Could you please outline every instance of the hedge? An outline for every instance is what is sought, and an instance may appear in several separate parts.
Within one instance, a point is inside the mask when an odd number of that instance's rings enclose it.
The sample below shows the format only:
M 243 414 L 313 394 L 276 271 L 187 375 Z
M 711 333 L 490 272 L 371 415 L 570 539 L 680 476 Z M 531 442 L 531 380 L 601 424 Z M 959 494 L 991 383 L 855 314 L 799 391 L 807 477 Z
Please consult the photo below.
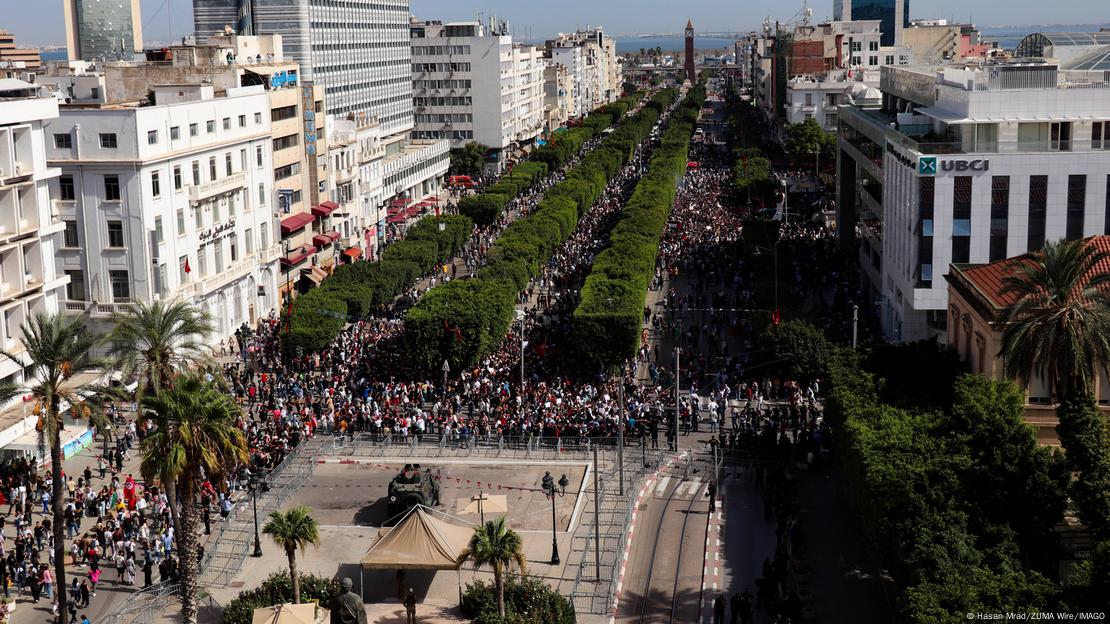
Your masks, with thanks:
M 537 577 L 508 575 L 504 582 L 505 618 L 498 616 L 497 595 L 493 581 L 478 581 L 468 584 L 460 605 L 463 614 L 477 624 L 575 624 L 576 620 L 573 604 Z
M 292 602 L 293 596 L 291 579 L 285 570 L 271 574 L 258 588 L 243 591 L 223 609 L 223 624 L 252 624 L 254 609 Z M 308 574 L 300 574 L 299 578 L 302 603 L 316 602 L 325 609 L 330 608 L 335 597 L 344 593 L 339 581 Z
M 347 320 L 355 320 L 367 317 L 376 309 L 388 304 L 409 289 L 421 277 L 462 249 L 467 244 L 473 230 L 473 220 L 460 215 L 426 216 L 410 228 L 406 238 L 395 242 L 385 249 L 379 262 L 356 262 L 338 266 L 320 286 L 296 298 L 293 305 L 293 315 L 285 341 L 288 354 L 299 348 L 307 354 L 327 347 L 343 328 Z M 442 222 L 444 231 L 438 230 Z
M 659 92 L 636 116 L 628 118 L 595 149 L 586 154 L 575 168 L 567 173 L 565 180 L 549 188 L 533 214 L 510 225 L 490 248 L 486 264 L 473 279 L 466 280 L 467 289 L 454 282 L 435 288 L 410 310 L 406 319 L 405 342 L 413 363 L 427 370 L 438 370 L 445 358 L 454 370 L 471 364 L 495 350 L 509 328 L 517 295 L 538 273 L 542 265 L 571 234 L 579 219 L 600 196 L 607 183 L 629 159 L 632 147 L 647 137 L 659 115 L 677 96 L 673 89 Z M 617 119 L 627 108 L 622 104 L 608 114 Z M 456 340 L 456 328 L 463 338 Z
M 654 273 L 659 244 L 675 195 L 676 178 L 685 174 L 689 142 L 705 97 L 702 87 L 689 91 L 686 99 L 675 112 L 661 138 L 661 144 L 652 155 L 647 172 L 638 183 L 610 234 L 609 244 L 597 257 L 581 291 L 580 303 L 573 315 L 573 341 L 579 354 L 587 361 L 600 366 L 618 365 L 633 356 L 639 346 L 644 304 L 651 277 Z

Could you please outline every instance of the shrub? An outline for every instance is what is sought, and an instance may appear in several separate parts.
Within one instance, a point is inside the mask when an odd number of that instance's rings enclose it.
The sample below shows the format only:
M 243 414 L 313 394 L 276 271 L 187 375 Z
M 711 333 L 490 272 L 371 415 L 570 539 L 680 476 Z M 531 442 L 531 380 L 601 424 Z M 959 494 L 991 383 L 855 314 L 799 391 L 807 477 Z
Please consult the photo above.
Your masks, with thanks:
M 508 575 L 505 579 L 505 602 L 506 616 L 502 618 L 498 616 L 496 591 L 492 582 L 478 581 L 468 584 L 460 606 L 464 615 L 476 623 L 501 624 L 574 624 L 576 620 L 572 603 L 539 579 L 529 576 Z
M 222 624 L 252 624 L 254 609 L 269 606 L 291 602 L 293 598 L 292 585 L 288 572 L 284 571 L 272 573 L 258 588 L 243 591 L 224 608 Z M 299 578 L 302 603 L 315 602 L 327 609 L 336 596 L 342 594 L 342 587 L 338 581 L 309 574 L 301 574 Z
M 463 197 L 458 203 L 459 213 L 471 219 L 477 224 L 483 226 L 489 225 L 497 219 L 509 199 L 504 195 L 487 192 L 481 194 Z
M 348 309 L 345 301 L 336 296 L 334 289 L 320 288 L 313 289 L 293 300 L 292 318 L 287 320 L 290 329 L 286 335 L 286 346 L 292 353 L 299 349 L 305 353 L 311 353 L 327 347 L 343 328 L 348 318 Z

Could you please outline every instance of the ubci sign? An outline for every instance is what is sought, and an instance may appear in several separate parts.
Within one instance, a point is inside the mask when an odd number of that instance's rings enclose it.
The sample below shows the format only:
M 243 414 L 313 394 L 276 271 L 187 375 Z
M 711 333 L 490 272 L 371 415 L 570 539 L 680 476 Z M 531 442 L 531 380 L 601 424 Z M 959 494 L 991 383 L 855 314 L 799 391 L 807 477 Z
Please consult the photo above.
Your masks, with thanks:
M 918 174 L 922 176 L 933 176 L 937 175 L 941 172 L 984 172 L 989 171 L 989 160 L 985 159 L 966 160 L 964 159 L 946 159 L 942 161 L 935 157 L 920 157 L 918 161 Z

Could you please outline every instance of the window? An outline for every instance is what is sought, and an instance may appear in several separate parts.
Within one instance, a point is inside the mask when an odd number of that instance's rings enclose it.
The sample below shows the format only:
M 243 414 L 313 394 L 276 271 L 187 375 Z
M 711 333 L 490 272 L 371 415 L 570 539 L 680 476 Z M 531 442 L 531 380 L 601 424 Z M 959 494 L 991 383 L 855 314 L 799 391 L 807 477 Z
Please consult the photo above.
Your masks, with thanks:
M 187 254 L 179 257 L 179 283 L 185 284 L 188 280 L 190 267 L 189 266 Z
M 212 223 L 215 224 L 219 223 L 222 219 L 221 218 L 221 207 L 222 199 L 212 203 Z
M 224 130 L 230 130 L 231 128 L 231 121 L 230 117 L 226 117 L 222 119 L 222 126 Z
M 253 253 L 254 249 L 252 232 L 253 231 L 249 228 L 245 230 L 245 250 L 248 255 Z
M 297 115 L 296 104 L 282 107 L 271 109 L 271 121 L 274 122 L 295 118 Z
M 258 202 L 259 206 L 264 206 L 266 202 L 266 198 L 265 187 L 264 183 L 258 183 Z
M 228 195 L 228 213 L 230 217 L 234 217 L 236 214 L 236 206 L 239 196 L 239 192 L 237 191 Z
M 158 279 L 157 290 L 160 295 L 165 295 L 168 290 L 168 272 L 166 263 L 160 263 L 158 270 Z
M 223 247 L 223 239 L 218 239 L 213 243 L 214 251 L 214 271 L 218 273 L 223 271 L 227 268 L 224 264 Z
M 268 223 L 263 222 L 260 227 L 260 249 L 267 249 L 269 246 L 269 227 Z
M 194 210 L 194 216 L 195 226 L 197 230 L 203 229 L 203 211 L 202 207 L 198 205 Z
M 66 287 L 66 298 L 71 301 L 86 301 L 86 292 L 84 280 L 84 270 L 72 270 L 66 270 L 65 273 L 70 279 L 69 283 Z
M 273 151 L 277 152 L 284 149 L 294 147 L 299 144 L 299 135 L 295 134 L 277 138 L 273 140 Z
M 299 173 L 299 162 L 295 162 L 274 170 L 274 180 L 283 180 Z
M 99 99 L 99 87 L 94 87 L 90 88 L 90 99 L 97 100 Z
M 155 238 L 156 242 L 160 244 L 164 242 L 164 233 L 163 220 L 161 216 L 155 216 Z
M 183 236 L 185 232 L 186 223 L 185 218 L 184 208 L 179 207 L 176 211 L 176 216 L 177 236 Z
M 130 302 L 130 292 L 129 275 L 127 270 L 109 270 L 113 301 L 118 302 Z
M 1036 175 L 1030 177 L 1027 251 L 1036 251 L 1043 247 L 1045 239 L 1046 218 L 1048 177 L 1044 175 Z
M 170 128 L 170 140 L 180 140 L 180 126 L 174 126 Z
M 217 179 L 217 170 L 216 159 L 214 156 L 209 158 L 209 180 L 212 181 Z
M 1110 149 L 1110 121 L 1097 121 L 1092 123 L 1092 136 L 1091 149 L 1095 150 Z
M 180 165 L 175 165 L 173 169 L 173 175 L 174 189 L 179 191 L 182 187 L 182 174 Z
M 67 248 L 78 248 L 79 246 L 78 223 L 74 220 L 66 220 L 63 238 L 63 246 Z
M 215 133 L 215 120 L 208 120 L 206 123 L 206 131 L 209 135 Z
M 877 41 L 870 41 L 869 44 L 869 51 L 871 51 L 875 52 L 879 51 L 879 42 Z
M 152 130 L 147 132 L 148 145 L 154 145 L 158 143 L 158 130 Z
M 161 196 L 160 185 L 160 177 L 159 172 L 155 171 L 151 173 L 151 182 L 152 196 L 156 198 Z
M 100 133 L 99 136 L 100 147 L 106 149 L 114 149 L 118 147 L 117 135 L 114 133 Z
M 888 55 L 886 56 L 885 57 L 885 64 L 888 65 L 894 65 L 894 56 L 892 55 Z
M 232 263 L 238 262 L 238 247 L 237 238 L 234 234 L 229 237 L 230 259 Z
M 919 190 L 918 194 L 920 226 L 918 230 L 918 265 L 917 288 L 930 288 L 932 284 L 933 250 L 933 225 L 935 190 L 935 178 L 923 177 L 919 179 Z
M 197 269 L 199 277 L 205 277 L 208 275 L 207 254 L 207 245 L 202 245 L 198 248 L 197 257 Z
M 60 149 L 68 149 L 72 148 L 72 136 L 67 133 L 63 134 L 54 134 L 54 147 Z
M 1066 213 L 1066 238 L 1074 241 L 1083 237 L 1086 187 L 1086 175 L 1069 175 L 1068 182 Z
M 104 185 L 105 201 L 120 201 L 121 196 L 119 179 L 118 175 L 104 175 Z
M 231 176 L 233 172 L 232 155 L 230 151 L 225 154 L 225 176 Z
M 1070 151 L 1071 147 L 1071 122 L 1053 122 L 1050 126 L 1050 149 L 1054 151 Z
M 997 151 L 998 143 L 998 124 L 994 123 L 975 124 L 975 151 L 982 152 L 993 152 Z
M 189 133 L 191 137 L 198 136 L 199 132 L 197 123 L 190 123 L 189 128 Z
M 192 169 L 192 184 L 197 187 L 200 183 L 200 168 L 199 161 L 192 161 L 191 167 Z
M 245 172 L 248 168 L 248 163 L 247 150 L 244 148 L 240 150 L 240 166 L 241 170 Z
M 107 222 L 108 242 L 108 247 L 113 248 L 124 248 L 124 234 L 122 221 L 116 220 L 110 220 Z
M 969 263 L 971 225 L 971 207 L 973 180 L 972 176 L 957 176 L 954 181 L 953 202 L 953 218 L 952 263 Z
M 257 145 L 256 148 L 256 167 L 261 168 L 263 167 L 263 149 L 261 145 Z
M 62 201 L 75 201 L 75 189 L 73 177 L 72 175 L 67 174 L 59 176 L 59 196 Z
M 262 116 L 261 112 L 256 112 L 254 115 L 254 122 L 257 126 L 258 125 L 262 123 Z
M 1007 237 L 1009 209 L 1010 181 L 1009 176 L 993 176 L 992 181 L 989 261 L 994 262 L 1006 258 Z
M 246 127 L 246 116 L 244 115 L 239 115 L 238 118 L 238 125 L 241 129 L 242 128 Z

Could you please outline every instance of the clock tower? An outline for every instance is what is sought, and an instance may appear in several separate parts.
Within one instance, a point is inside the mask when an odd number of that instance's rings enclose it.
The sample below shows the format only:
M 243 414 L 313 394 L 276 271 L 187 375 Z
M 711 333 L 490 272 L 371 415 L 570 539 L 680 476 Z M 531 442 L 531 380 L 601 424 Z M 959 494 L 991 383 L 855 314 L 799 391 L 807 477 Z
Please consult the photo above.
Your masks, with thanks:
M 694 46 L 694 29 L 691 21 L 689 19 L 685 29 L 685 65 L 686 77 L 692 84 L 696 84 L 697 79 L 695 71 Z

